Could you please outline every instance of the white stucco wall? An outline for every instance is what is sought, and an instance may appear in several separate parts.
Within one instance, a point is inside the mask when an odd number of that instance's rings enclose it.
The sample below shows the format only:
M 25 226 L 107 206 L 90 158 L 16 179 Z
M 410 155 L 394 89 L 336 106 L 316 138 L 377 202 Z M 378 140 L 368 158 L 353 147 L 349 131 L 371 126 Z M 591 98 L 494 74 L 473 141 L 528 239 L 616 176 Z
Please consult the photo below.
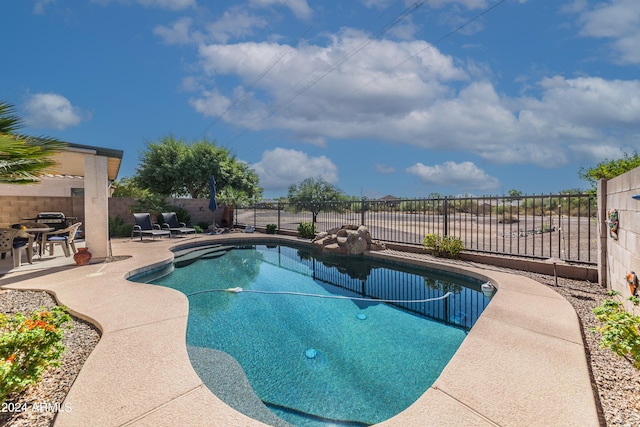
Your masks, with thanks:
M 44 176 L 39 184 L 22 185 L 0 184 L 0 195 L 5 196 L 38 196 L 61 197 L 71 197 L 71 188 L 84 188 L 84 178 L 75 176 Z

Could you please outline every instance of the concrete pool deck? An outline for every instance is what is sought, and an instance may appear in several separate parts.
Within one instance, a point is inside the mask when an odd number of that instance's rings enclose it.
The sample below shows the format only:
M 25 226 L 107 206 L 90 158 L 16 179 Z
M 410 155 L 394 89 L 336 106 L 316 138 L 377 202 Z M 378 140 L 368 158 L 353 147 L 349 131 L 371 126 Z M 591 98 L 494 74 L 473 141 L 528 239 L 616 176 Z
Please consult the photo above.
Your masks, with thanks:
M 289 237 L 231 233 L 218 236 L 198 236 L 170 239 L 142 240 L 118 239 L 112 241 L 112 254 L 117 257 L 131 256 L 114 262 L 75 266 L 71 258 L 58 257 L 44 260 L 12 270 L 0 278 L 0 287 L 7 289 L 44 290 L 51 293 L 75 315 L 96 325 L 102 331 L 101 339 L 87 360 L 64 402 L 72 409 L 57 415 L 55 426 L 130 426 L 266 426 L 232 409 L 206 388 L 189 361 L 185 340 L 188 311 L 188 298 L 173 289 L 126 281 L 130 275 L 171 262 L 173 256 L 169 249 L 178 245 L 223 242 L 238 238 L 254 240 L 274 239 L 301 244 L 299 239 Z M 400 414 L 379 425 L 388 426 L 600 426 L 578 317 L 570 303 L 551 289 L 531 279 L 490 269 L 435 262 L 413 254 L 407 258 L 395 250 L 371 254 L 458 272 L 493 282 L 498 291 L 439 378 L 416 402 Z

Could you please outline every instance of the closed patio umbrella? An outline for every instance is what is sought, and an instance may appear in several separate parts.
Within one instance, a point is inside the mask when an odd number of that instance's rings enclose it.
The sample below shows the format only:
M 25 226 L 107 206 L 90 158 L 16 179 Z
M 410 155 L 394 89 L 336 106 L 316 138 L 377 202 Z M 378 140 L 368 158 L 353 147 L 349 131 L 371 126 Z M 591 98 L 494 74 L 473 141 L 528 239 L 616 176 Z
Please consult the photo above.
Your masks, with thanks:
M 214 176 L 211 176 L 210 181 L 210 196 L 209 209 L 213 212 L 217 211 L 216 190 L 216 184 Z

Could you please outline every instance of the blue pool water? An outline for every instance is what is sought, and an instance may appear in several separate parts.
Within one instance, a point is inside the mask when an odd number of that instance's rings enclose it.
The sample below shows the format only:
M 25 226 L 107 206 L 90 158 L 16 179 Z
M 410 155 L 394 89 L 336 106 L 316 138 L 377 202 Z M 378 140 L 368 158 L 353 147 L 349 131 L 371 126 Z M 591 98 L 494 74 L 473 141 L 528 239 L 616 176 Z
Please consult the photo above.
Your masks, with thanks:
M 480 281 L 445 273 L 369 262 L 351 258 L 343 266 L 340 259 L 312 254 L 292 247 L 238 247 L 215 259 L 201 259 L 152 282 L 179 290 L 189 296 L 190 309 L 186 344 L 191 348 L 220 350 L 232 356 L 243 369 L 252 388 L 265 405 L 283 419 L 296 426 L 369 425 L 388 419 L 409 406 L 432 385 L 464 339 L 468 331 L 489 301 L 480 291 Z M 249 291 L 299 293 L 320 295 L 403 300 L 438 298 L 450 291 L 450 297 L 427 302 L 386 304 L 375 301 L 324 298 L 285 294 L 253 293 Z M 231 293 L 220 290 L 241 287 L 243 292 Z

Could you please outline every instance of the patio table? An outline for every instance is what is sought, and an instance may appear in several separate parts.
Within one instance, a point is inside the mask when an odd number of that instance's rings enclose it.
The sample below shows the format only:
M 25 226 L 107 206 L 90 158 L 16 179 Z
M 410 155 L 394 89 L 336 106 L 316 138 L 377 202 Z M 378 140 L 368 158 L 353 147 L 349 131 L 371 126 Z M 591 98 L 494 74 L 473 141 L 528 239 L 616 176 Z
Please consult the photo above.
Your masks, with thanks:
M 19 230 L 23 233 L 31 235 L 32 240 L 29 243 L 30 249 L 33 253 L 33 243 L 38 244 L 38 257 L 41 258 L 42 253 L 42 249 L 44 246 L 41 241 L 41 237 L 43 233 L 46 233 L 55 230 L 53 227 L 38 227 L 34 228 L 28 228 Z M 21 238 L 22 236 L 17 235 Z

